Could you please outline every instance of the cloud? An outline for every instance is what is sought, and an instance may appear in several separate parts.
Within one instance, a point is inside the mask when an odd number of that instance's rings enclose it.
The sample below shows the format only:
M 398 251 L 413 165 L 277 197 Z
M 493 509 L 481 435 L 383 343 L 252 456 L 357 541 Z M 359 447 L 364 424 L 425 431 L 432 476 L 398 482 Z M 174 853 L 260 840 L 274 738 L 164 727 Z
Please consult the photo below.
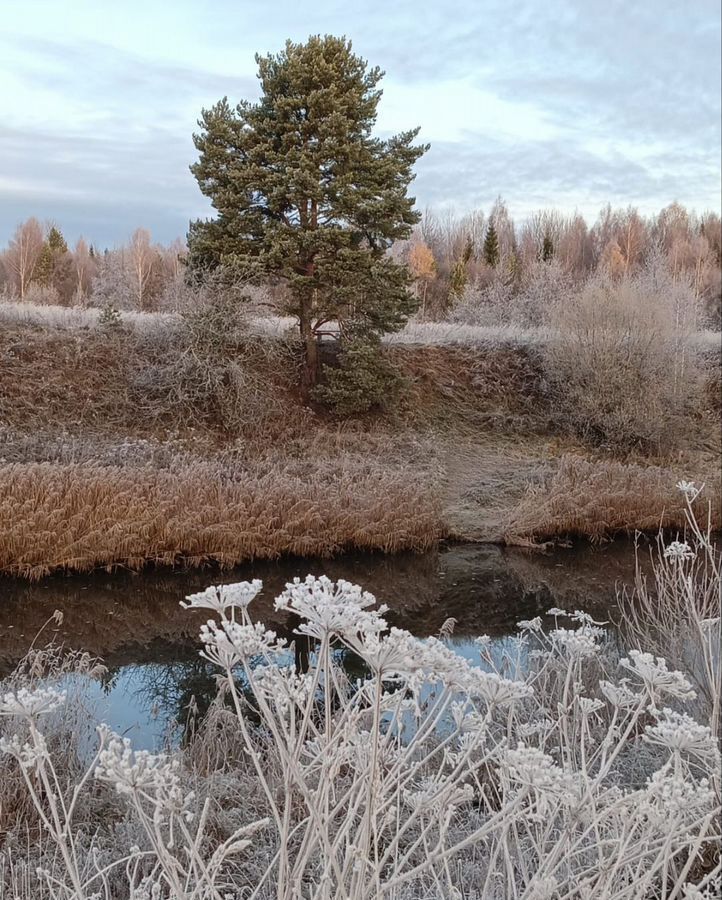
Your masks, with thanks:
M 163 241 L 185 232 L 188 220 L 210 211 L 187 168 L 196 155 L 191 138 L 200 110 L 228 94 L 230 101 L 258 96 L 253 53 L 280 50 L 287 36 L 300 41 L 310 33 L 344 33 L 353 38 L 355 50 L 387 71 L 378 125 L 385 134 L 421 125 L 420 139 L 433 144 L 418 166 L 414 189 L 420 206 L 487 207 L 501 193 L 517 217 L 539 207 L 579 208 L 590 219 L 605 202 L 653 211 L 674 199 L 699 208 L 720 208 L 720 11 L 716 0 L 700 0 L 686 8 L 671 0 L 632 5 L 622 0 L 591 0 L 583 4 L 549 0 L 542 6 L 535 0 L 449 0 L 444 5 L 424 0 L 399 0 L 391 7 L 376 0 L 352 8 L 327 0 L 308 6 L 283 0 L 263 7 L 246 0 L 220 0 L 212 6 L 178 0 L 171 17 L 157 0 L 129 1 L 120 10 L 78 2 L 62 12 L 51 2 L 32 18 L 22 4 L 9 10 L 0 42 L 0 66 L 5 112 L 0 130 L 0 244 L 27 215 L 56 218 L 71 239 L 79 233 L 111 246 L 142 224 Z

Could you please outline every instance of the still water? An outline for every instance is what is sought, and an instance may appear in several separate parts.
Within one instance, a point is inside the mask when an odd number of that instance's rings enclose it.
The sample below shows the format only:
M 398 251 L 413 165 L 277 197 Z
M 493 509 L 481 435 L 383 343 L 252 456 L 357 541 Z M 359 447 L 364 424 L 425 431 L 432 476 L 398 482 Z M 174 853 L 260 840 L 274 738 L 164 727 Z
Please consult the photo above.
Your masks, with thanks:
M 89 689 L 93 716 L 130 737 L 136 747 L 154 748 L 177 740 L 194 708 L 202 712 L 215 693 L 214 668 L 198 657 L 197 630 L 208 614 L 181 610 L 179 602 L 188 594 L 214 584 L 261 578 L 265 587 L 250 607 L 251 616 L 284 634 L 284 618 L 273 609 L 273 600 L 288 580 L 310 574 L 357 582 L 390 607 L 389 622 L 423 637 L 437 633 L 447 618 L 457 619 L 452 640 L 458 653 L 474 658 L 473 638 L 487 633 L 499 650 L 515 631 L 515 622 L 545 613 L 551 606 L 588 611 L 598 619 L 614 621 L 617 588 L 634 583 L 635 549 L 631 542 L 622 541 L 600 547 L 581 546 L 547 553 L 534 553 L 488 545 L 450 545 L 428 554 L 348 555 L 329 560 L 291 559 L 247 565 L 232 570 L 152 571 L 49 578 L 35 584 L 8 579 L 0 580 L 0 679 L 7 677 L 32 646 L 42 647 L 52 641 L 68 649 L 85 650 L 103 660 L 108 673 Z M 643 545 L 638 551 L 643 568 L 648 568 L 649 550 Z M 61 624 L 52 619 L 55 609 L 63 613 Z

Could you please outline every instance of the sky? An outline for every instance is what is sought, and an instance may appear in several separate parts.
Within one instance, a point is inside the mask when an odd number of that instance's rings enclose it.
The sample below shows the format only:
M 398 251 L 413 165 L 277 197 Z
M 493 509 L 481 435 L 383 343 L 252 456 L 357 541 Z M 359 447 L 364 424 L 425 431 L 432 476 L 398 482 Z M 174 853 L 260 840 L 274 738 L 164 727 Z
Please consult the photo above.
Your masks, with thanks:
M 213 214 L 188 169 L 197 156 L 191 139 L 201 110 L 227 95 L 231 102 L 258 97 L 254 53 L 278 52 L 287 38 L 300 42 L 316 32 L 348 36 L 358 54 L 386 71 L 377 125 L 380 137 L 417 126 L 432 149 L 417 163 L 412 192 L 419 208 L 462 213 L 479 207 L 487 210 L 500 194 L 518 220 L 545 206 L 583 214 L 591 223 L 603 205 L 636 206 L 647 215 L 675 200 L 695 209 L 720 211 L 720 0 L 543 0 L 426 0 L 360 3 L 292 0 L 151 0 L 111 3 L 106 0 L 0 0 L 0 246 L 6 242 L 20 221 L 32 215 L 56 222 L 71 242 L 82 234 L 99 246 L 117 246 L 141 225 L 162 243 L 185 235 L 189 219 Z

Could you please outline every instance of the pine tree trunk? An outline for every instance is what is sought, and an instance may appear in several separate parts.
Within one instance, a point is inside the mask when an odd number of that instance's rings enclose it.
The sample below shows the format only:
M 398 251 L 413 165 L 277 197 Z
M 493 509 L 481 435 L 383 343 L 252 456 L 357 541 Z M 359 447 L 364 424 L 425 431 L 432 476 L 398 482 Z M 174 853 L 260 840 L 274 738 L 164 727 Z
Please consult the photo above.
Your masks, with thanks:
M 299 321 L 301 337 L 304 344 L 304 361 L 302 370 L 300 387 L 304 400 L 308 400 L 312 389 L 317 384 L 318 370 L 318 349 L 316 337 L 313 332 L 309 300 L 303 300 L 301 304 Z

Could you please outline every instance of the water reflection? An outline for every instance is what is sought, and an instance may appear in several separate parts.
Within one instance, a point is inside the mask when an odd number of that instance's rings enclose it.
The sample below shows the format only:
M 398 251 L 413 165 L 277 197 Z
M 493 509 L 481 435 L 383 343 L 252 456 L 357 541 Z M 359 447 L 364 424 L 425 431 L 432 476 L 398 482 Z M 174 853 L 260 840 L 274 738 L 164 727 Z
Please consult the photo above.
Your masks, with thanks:
M 129 730 L 137 745 L 152 746 L 169 735 L 178 736 L 195 713 L 202 714 L 215 693 L 215 669 L 198 657 L 197 631 L 206 614 L 181 610 L 177 603 L 186 595 L 210 584 L 256 578 L 264 580 L 264 590 L 251 607 L 254 617 L 285 633 L 288 623 L 273 607 L 273 599 L 289 579 L 309 573 L 356 581 L 390 606 L 389 622 L 423 636 L 437 633 L 448 617 L 457 619 L 453 641 L 459 653 L 476 658 L 473 638 L 485 632 L 500 646 L 521 618 L 530 619 L 552 606 L 584 609 L 599 618 L 610 618 L 618 583 L 631 584 L 634 570 L 634 546 L 623 541 L 600 548 L 584 547 L 547 554 L 530 554 L 520 550 L 481 545 L 455 545 L 426 555 L 351 555 L 328 560 L 289 560 L 245 566 L 229 571 L 187 571 L 104 574 L 47 579 L 35 585 L 13 580 L 0 581 L 0 678 L 8 675 L 34 642 L 39 647 L 51 640 L 102 657 L 109 671 L 104 681 L 93 688 L 98 715 L 120 730 Z M 64 614 L 61 625 L 49 620 L 57 608 Z

